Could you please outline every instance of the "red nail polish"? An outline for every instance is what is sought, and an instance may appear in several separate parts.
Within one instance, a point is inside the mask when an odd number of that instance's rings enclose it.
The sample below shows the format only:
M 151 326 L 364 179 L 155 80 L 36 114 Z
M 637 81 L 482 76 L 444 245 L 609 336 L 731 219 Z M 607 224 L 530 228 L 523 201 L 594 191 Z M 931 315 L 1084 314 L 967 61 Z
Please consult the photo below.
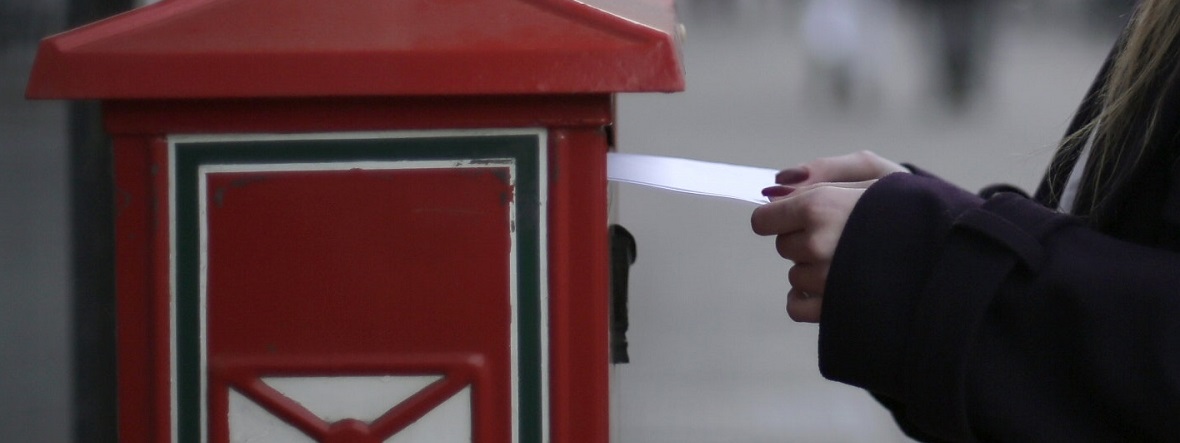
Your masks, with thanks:
M 776 185 L 765 188 L 761 191 L 762 195 L 763 195 L 769 198 L 782 197 L 788 195 L 794 191 L 795 189 L 791 187 L 787 186 Z
M 793 184 L 801 182 L 805 180 L 809 177 L 809 171 L 802 168 L 791 168 L 782 170 L 776 174 L 775 181 L 777 183 L 783 185 Z

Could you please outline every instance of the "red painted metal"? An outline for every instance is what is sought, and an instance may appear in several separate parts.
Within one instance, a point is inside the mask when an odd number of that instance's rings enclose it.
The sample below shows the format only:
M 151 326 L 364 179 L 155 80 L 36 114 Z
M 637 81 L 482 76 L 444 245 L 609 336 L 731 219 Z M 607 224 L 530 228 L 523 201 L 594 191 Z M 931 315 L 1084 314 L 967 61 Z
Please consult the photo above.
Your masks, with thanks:
M 420 374 L 422 363 L 407 367 L 405 355 L 420 355 L 426 361 L 453 354 L 477 356 L 480 365 L 465 365 L 469 372 L 485 372 L 490 382 L 472 387 L 498 402 L 490 409 L 472 411 L 483 422 L 475 442 L 504 442 L 511 436 L 511 302 L 509 296 L 509 202 L 502 197 L 513 193 L 503 168 L 213 173 L 208 177 L 208 357 L 212 366 L 210 382 L 231 384 L 236 372 L 251 371 L 264 376 L 263 368 L 235 365 L 227 369 L 222 361 L 264 355 L 270 364 L 284 365 L 308 376 Z M 472 376 L 455 376 L 449 367 L 437 393 L 397 414 L 377 421 L 364 429 L 382 435 L 396 432 L 469 383 Z M 264 400 L 263 407 L 291 411 L 291 403 L 251 382 L 239 384 L 247 395 Z M 287 414 L 292 423 L 322 439 L 334 434 L 326 424 L 306 414 Z M 374 365 L 365 372 L 337 362 L 365 358 Z M 225 404 L 210 404 L 210 417 L 226 417 Z M 213 430 L 212 442 L 228 441 L 228 431 Z M 301 365 L 317 360 L 322 362 L 311 367 Z
M 28 87 L 29 98 L 103 99 L 106 128 L 113 135 L 118 206 L 116 228 L 120 442 L 165 442 L 172 438 L 171 242 L 167 135 L 176 134 L 320 133 L 478 128 L 540 128 L 548 130 L 548 252 L 549 438 L 555 443 L 603 443 L 609 441 L 608 247 L 605 159 L 616 91 L 678 91 L 684 86 L 672 0 L 168 0 L 43 40 Z M 368 425 L 348 420 L 331 425 L 295 411 L 287 420 L 325 441 L 372 441 L 393 431 L 458 389 L 471 384 L 475 438 L 480 443 L 507 443 L 510 429 L 506 362 L 509 339 L 502 332 L 508 308 L 502 292 L 486 289 L 505 286 L 505 244 L 488 236 L 506 228 L 499 196 L 505 184 L 481 172 L 371 173 L 337 172 L 263 173 L 265 181 L 233 184 L 251 173 L 215 173 L 209 180 L 210 197 L 234 204 L 234 211 L 209 201 L 208 400 L 212 442 L 225 440 L 228 388 L 234 386 L 273 412 L 292 403 L 255 383 L 265 375 L 444 374 L 433 392 Z M 459 288 L 432 300 L 402 296 L 440 285 Z M 364 230 L 387 233 L 379 239 L 349 237 Z M 422 214 L 405 212 L 411 207 L 439 209 Z M 392 256 L 390 249 L 411 249 L 413 254 Z M 399 315 L 403 309 L 432 315 Z
M 114 140 L 116 191 L 116 229 L 118 233 L 115 248 L 116 269 L 118 362 L 119 438 L 121 442 L 140 443 L 167 441 L 170 437 L 170 399 L 168 373 L 169 364 L 168 321 L 168 238 L 166 193 L 160 195 L 159 190 L 166 190 L 166 160 L 159 155 L 164 152 L 152 137 L 119 137 Z
M 150 147 L 148 171 L 151 181 L 149 192 L 151 211 L 151 234 L 152 246 L 149 256 L 152 267 L 150 273 L 153 285 L 151 304 L 154 315 L 149 322 L 152 328 L 148 342 L 142 344 L 131 342 L 133 351 L 138 346 L 151 347 L 153 394 L 151 415 L 147 416 L 147 423 L 120 432 L 132 433 L 143 426 L 153 431 L 148 441 L 158 442 L 171 440 L 172 406 L 171 377 L 161 377 L 162 374 L 170 374 L 172 365 L 171 356 L 172 345 L 168 339 L 171 331 L 170 320 L 171 305 L 169 301 L 171 288 L 171 217 L 169 209 L 169 181 L 168 166 L 170 162 L 167 140 L 162 136 L 139 137 L 148 142 Z M 134 317 L 120 318 L 120 325 L 136 321 Z M 116 230 L 118 236 L 134 235 L 134 231 L 128 232 Z M 120 347 L 127 345 L 121 342 Z
M 613 96 L 606 94 L 472 97 L 349 98 L 241 100 L 200 100 L 106 101 L 103 106 L 107 130 L 114 134 L 183 133 L 317 132 L 390 130 L 395 129 L 442 129 L 465 128 L 578 126 L 599 127 L 611 124 L 613 120 Z
M 199 106 L 177 106 L 175 112 L 120 102 L 106 108 L 108 128 L 119 136 L 116 151 L 119 193 L 142 205 L 142 214 L 129 209 L 120 209 L 118 231 L 122 252 L 118 263 L 120 281 L 142 281 L 152 287 L 139 290 L 120 288 L 120 329 L 135 333 L 120 335 L 121 363 L 150 359 L 142 364 L 122 365 L 120 401 L 121 437 L 124 442 L 168 441 L 169 424 L 168 281 L 167 145 L 158 135 L 180 126 L 202 121 L 210 132 L 292 132 L 309 126 L 324 131 L 357 129 L 356 120 L 374 130 L 378 119 L 389 129 L 438 129 L 449 121 L 479 121 L 487 127 L 513 127 L 531 123 L 550 127 L 548 223 L 549 228 L 550 348 L 550 401 L 552 442 L 609 442 L 607 265 L 605 153 L 608 149 L 605 126 L 611 122 L 611 96 L 572 96 L 571 106 L 560 106 L 569 97 L 552 97 L 557 106 L 537 108 L 541 111 L 530 116 L 528 103 L 513 106 L 509 99 L 501 117 L 487 115 L 497 108 L 484 103 L 441 107 L 421 113 L 394 111 L 398 105 L 376 106 L 378 118 L 371 117 L 363 106 L 334 106 L 338 102 L 324 99 L 318 106 L 306 104 L 281 113 L 274 104 L 229 104 L 230 116 L 260 109 L 277 109 L 274 113 L 261 112 L 245 126 L 231 118 L 220 118 L 222 107 L 215 103 Z M 498 407 L 490 396 L 482 395 L 472 399 L 485 412 Z M 331 364 L 340 364 L 348 356 L 323 347 Z M 452 190 L 433 196 L 444 201 L 464 193 Z M 134 123 L 147 109 L 163 115 Z M 302 365 L 315 359 L 293 356 L 288 363 Z M 432 187 L 414 182 L 405 186 L 427 192 Z M 150 245 L 134 243 L 142 236 L 151 236 Z M 213 401 L 211 414 L 220 414 L 221 406 Z M 489 425 L 476 424 L 476 432 L 483 434 Z M 222 316 L 212 311 L 210 319 Z
M 138 322 L 119 322 L 117 329 L 118 343 L 136 343 L 140 346 L 118 346 L 119 383 L 118 396 L 122 405 L 119 418 L 120 440 L 135 443 L 151 441 L 153 421 L 149 419 L 153 403 L 153 382 L 155 373 L 152 363 L 151 343 L 154 335 L 153 327 L 155 316 L 150 306 L 159 294 L 153 293 L 151 253 L 153 244 L 151 235 L 152 217 L 150 198 L 152 186 L 150 175 L 150 145 L 146 140 L 135 138 L 115 139 L 114 147 L 117 158 L 115 165 L 116 189 L 116 230 L 125 234 L 118 236 L 115 247 L 117 307 L 117 319 L 136 318 Z
M 551 396 L 557 400 L 552 403 L 551 433 L 555 442 L 609 442 L 609 301 L 607 220 L 605 161 L 607 145 L 604 131 L 591 128 L 558 128 L 550 133 L 550 176 L 550 214 L 549 231 L 551 303 Z
M 390 96 L 605 93 L 628 91 L 680 91 L 684 86 L 671 0 L 619 0 L 587 3 L 567 0 L 219 0 L 168 0 L 43 40 L 27 90 L 30 98 L 93 98 L 97 99 Z

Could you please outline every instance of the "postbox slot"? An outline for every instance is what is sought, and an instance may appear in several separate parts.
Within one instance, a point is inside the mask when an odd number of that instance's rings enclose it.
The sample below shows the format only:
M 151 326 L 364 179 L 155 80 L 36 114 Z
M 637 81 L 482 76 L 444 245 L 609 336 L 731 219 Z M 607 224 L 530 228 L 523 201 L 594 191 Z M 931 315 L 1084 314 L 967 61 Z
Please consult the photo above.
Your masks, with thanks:
M 632 234 L 620 225 L 612 224 L 609 229 L 611 248 L 610 280 L 611 288 L 610 342 L 611 352 L 611 360 L 612 364 L 629 363 L 628 345 L 626 335 L 629 325 L 628 302 L 628 279 L 630 266 L 635 262 L 637 249 L 635 240 Z

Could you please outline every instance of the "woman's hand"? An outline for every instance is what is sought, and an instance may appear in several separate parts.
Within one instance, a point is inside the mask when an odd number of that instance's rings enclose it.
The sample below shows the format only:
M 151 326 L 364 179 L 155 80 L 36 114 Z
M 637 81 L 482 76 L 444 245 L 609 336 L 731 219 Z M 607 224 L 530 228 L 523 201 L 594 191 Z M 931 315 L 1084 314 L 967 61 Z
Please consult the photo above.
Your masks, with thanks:
M 878 179 L 895 172 L 910 172 L 905 167 L 867 150 L 840 156 L 821 158 L 778 172 L 775 185 L 763 190 L 763 194 L 770 198 L 772 202 L 755 210 L 752 216 L 753 230 L 760 235 L 776 235 L 776 248 L 781 256 L 795 263 L 787 274 L 792 288 L 788 293 L 787 312 L 792 319 L 803 322 L 818 322 L 822 311 L 822 299 L 826 289 L 826 281 L 832 258 L 844 227 L 854 206 L 867 188 Z
M 859 182 L 878 179 L 895 172 L 909 172 L 904 166 L 879 156 L 872 152 L 867 150 L 834 157 L 820 158 L 800 165 L 796 167 L 780 171 L 776 176 L 776 183 L 780 185 L 791 185 L 799 187 L 818 183 L 853 182 Z
M 828 273 L 835 250 L 850 214 L 865 190 L 877 180 L 866 181 L 839 183 L 821 183 L 793 189 L 783 186 L 778 188 L 789 190 L 783 195 L 772 196 L 772 202 L 754 210 L 751 221 L 754 232 L 763 236 L 776 235 L 776 249 L 782 257 L 794 262 L 787 275 L 792 287 L 788 293 L 787 312 L 793 320 L 803 322 L 819 322 Z

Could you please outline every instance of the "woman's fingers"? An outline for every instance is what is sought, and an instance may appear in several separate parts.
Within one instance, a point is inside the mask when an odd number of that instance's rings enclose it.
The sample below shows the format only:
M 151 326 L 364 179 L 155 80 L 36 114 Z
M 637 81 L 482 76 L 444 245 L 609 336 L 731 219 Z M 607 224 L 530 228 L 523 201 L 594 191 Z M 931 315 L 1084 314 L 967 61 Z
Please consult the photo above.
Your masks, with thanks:
M 765 188 L 761 191 L 762 195 L 766 197 L 771 201 L 781 199 L 786 197 L 795 191 L 794 187 L 782 185 L 774 185 Z
M 809 293 L 794 288 L 789 291 L 786 309 L 790 318 L 798 322 L 818 323 L 822 312 L 822 303 L 823 299 L 822 295 Z
M 822 300 L 831 263 L 845 225 L 854 207 L 867 188 L 874 183 L 875 179 L 866 181 L 816 184 L 791 189 L 787 195 L 772 198 L 772 202 L 755 209 L 751 217 L 752 230 L 761 235 L 776 235 L 776 249 L 781 256 L 795 262 L 787 274 L 791 287 L 788 295 L 787 311 L 792 319 L 803 322 L 818 322 L 822 311 Z
M 776 176 L 776 183 L 783 185 L 805 186 L 810 184 L 830 182 L 856 182 L 877 179 L 894 172 L 909 172 L 906 168 L 897 163 L 881 157 L 868 150 L 832 157 L 828 157 L 816 159 L 793 168 L 781 170 Z
M 751 225 L 754 232 L 759 235 L 775 235 L 788 234 L 803 230 L 814 233 L 816 227 L 829 227 L 834 223 L 838 225 L 837 234 L 842 227 L 853 207 L 865 189 L 876 180 L 861 182 L 839 183 L 827 183 L 796 189 L 788 195 L 756 208 L 751 217 Z
M 751 217 L 751 227 L 756 234 L 765 236 L 789 233 L 803 229 L 808 224 L 802 211 L 806 209 L 806 202 L 802 199 L 807 199 L 804 194 L 796 191 L 792 195 L 776 199 L 770 203 L 761 206 L 755 209 Z
M 826 264 L 822 265 L 816 264 L 797 264 L 788 271 L 788 278 L 789 282 L 793 288 L 814 295 L 820 295 L 825 294 L 827 274 L 830 268 Z
M 785 185 L 799 184 L 807 181 L 810 176 L 810 170 L 804 167 L 803 166 L 781 170 L 776 174 L 775 183 Z
M 830 241 L 827 234 L 821 237 L 804 231 L 799 231 L 791 234 L 783 234 L 776 237 L 776 250 L 782 258 L 790 260 L 796 263 L 813 263 L 825 261 L 830 261 L 834 246 L 830 252 L 826 246 Z
M 814 184 L 807 187 L 801 188 L 801 190 L 807 190 L 823 186 L 826 187 L 848 189 L 866 189 L 877 182 L 879 179 L 871 179 L 862 181 L 829 182 Z

